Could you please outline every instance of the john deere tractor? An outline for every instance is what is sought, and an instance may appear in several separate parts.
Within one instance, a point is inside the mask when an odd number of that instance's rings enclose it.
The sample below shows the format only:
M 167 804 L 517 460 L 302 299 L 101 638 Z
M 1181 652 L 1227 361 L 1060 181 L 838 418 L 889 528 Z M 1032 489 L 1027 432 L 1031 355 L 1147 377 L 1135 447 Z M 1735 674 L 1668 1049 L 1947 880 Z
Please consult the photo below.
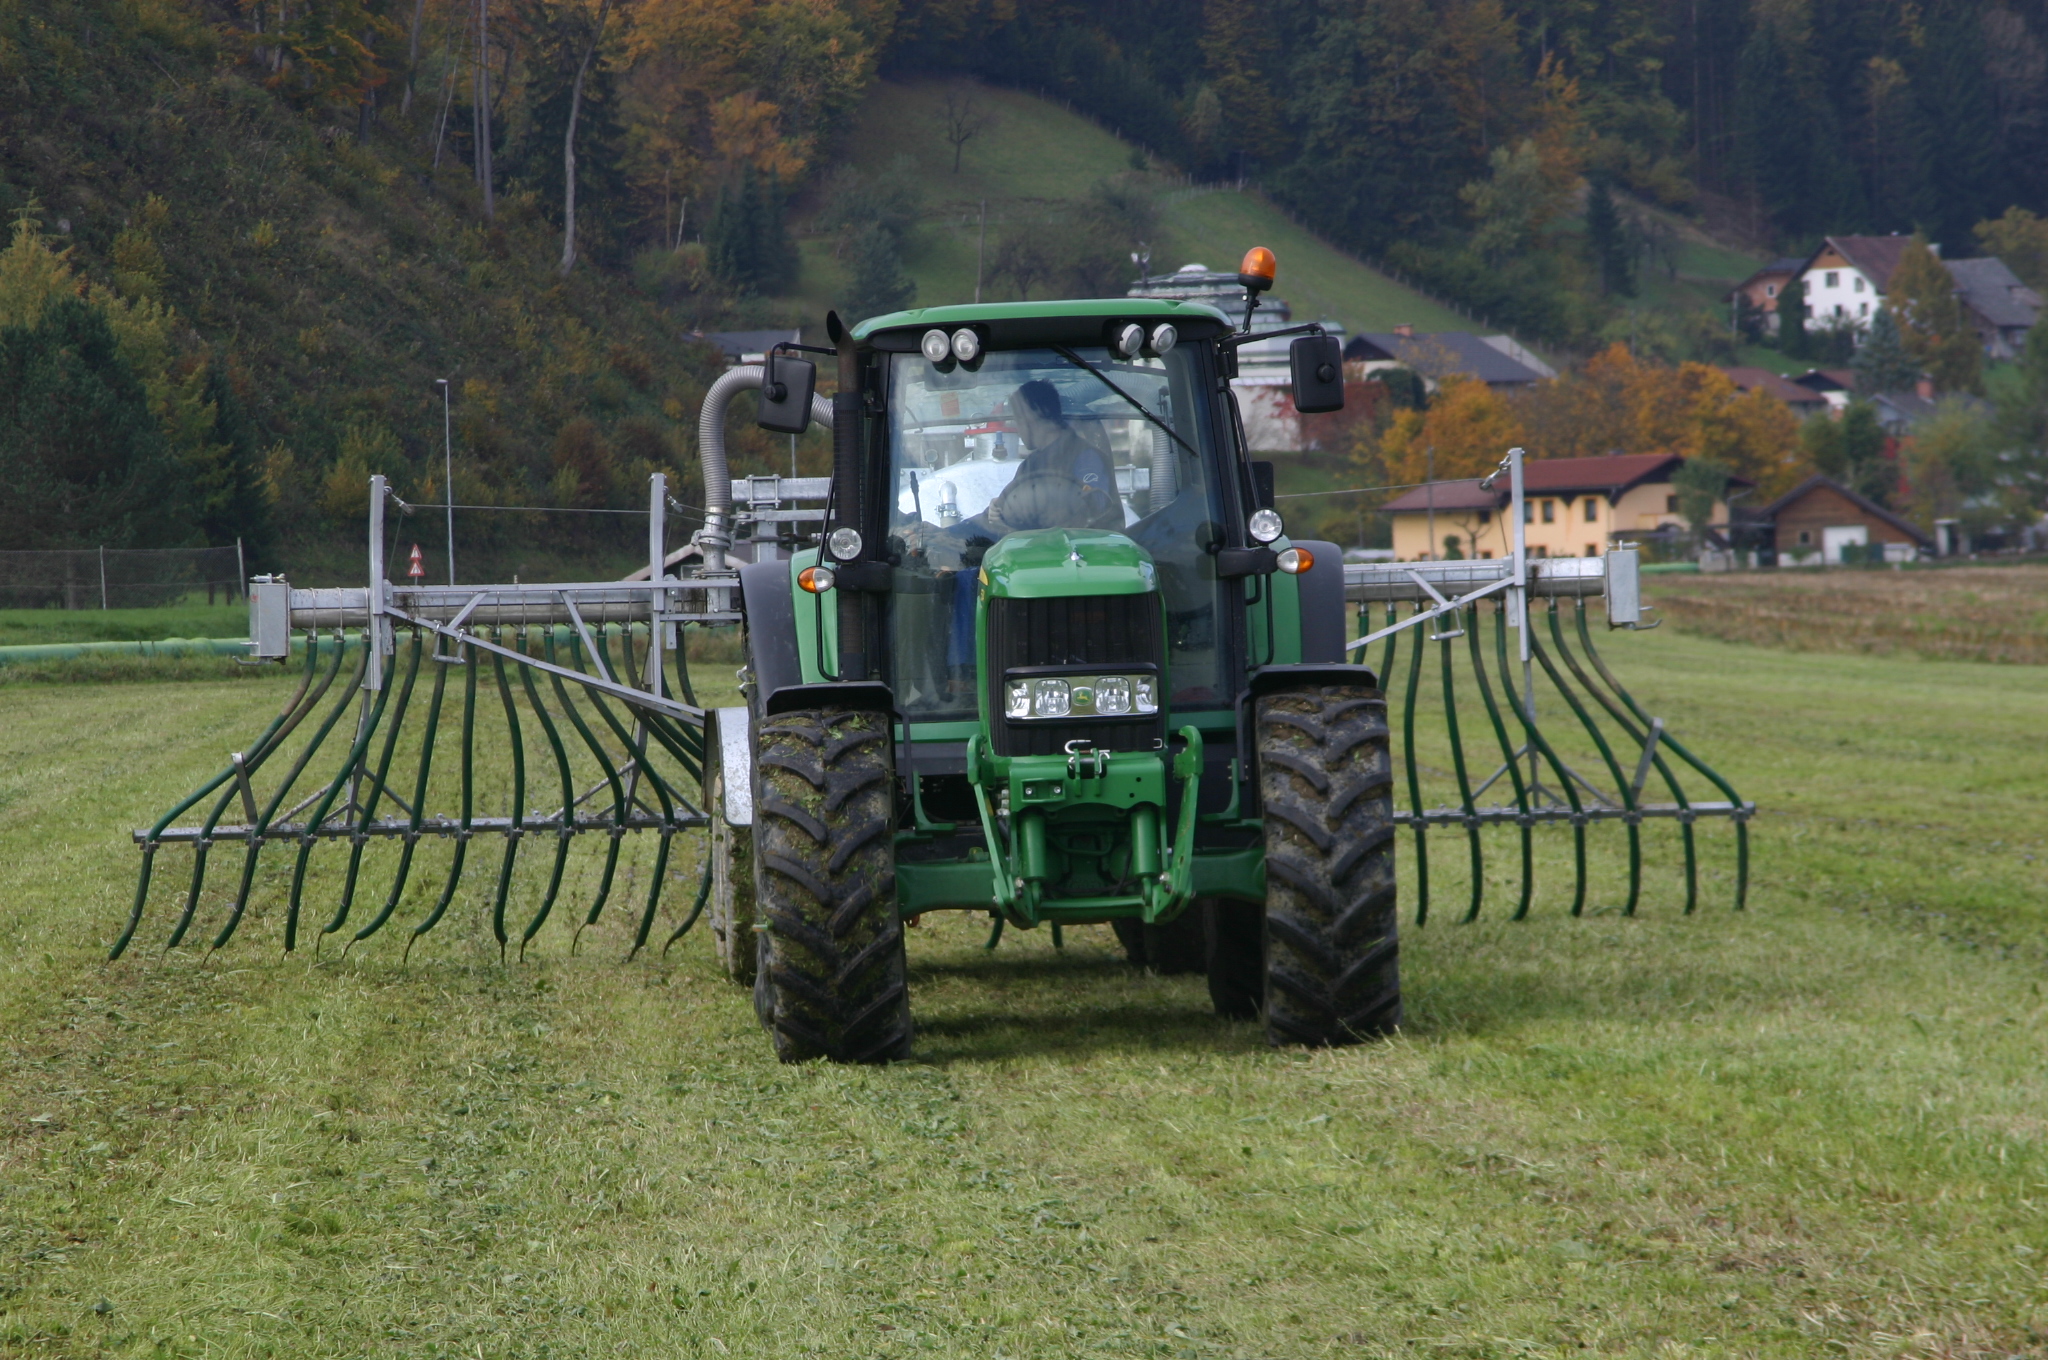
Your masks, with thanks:
M 1337 410 L 1344 399 L 1338 342 L 1314 326 L 1250 332 L 1251 313 L 1274 272 L 1269 252 L 1246 257 L 1243 326 L 1210 305 L 1129 298 L 926 308 L 828 327 L 838 386 L 828 405 L 834 456 L 820 533 L 788 554 L 737 567 L 746 636 L 745 706 L 713 713 L 705 768 L 716 855 L 710 918 L 727 971 L 745 983 L 782 1059 L 873 1062 L 905 1057 L 913 1042 L 903 923 L 939 909 L 991 914 L 999 931 L 1109 922 L 1134 961 L 1168 972 L 1204 971 L 1218 1013 L 1261 1020 L 1273 1044 L 1345 1045 L 1400 1024 L 1388 728 L 1373 671 L 1346 660 L 1343 562 L 1334 545 L 1290 539 L 1273 504 L 1272 467 L 1252 460 L 1233 387 L 1240 345 L 1288 338 L 1294 402 L 1303 413 Z M 792 432 L 828 415 L 812 361 L 785 346 L 757 371 L 762 425 Z M 714 493 L 701 543 L 710 574 L 724 568 L 733 506 Z M 707 486 L 726 486 L 722 452 L 712 457 L 723 401 L 707 412 Z

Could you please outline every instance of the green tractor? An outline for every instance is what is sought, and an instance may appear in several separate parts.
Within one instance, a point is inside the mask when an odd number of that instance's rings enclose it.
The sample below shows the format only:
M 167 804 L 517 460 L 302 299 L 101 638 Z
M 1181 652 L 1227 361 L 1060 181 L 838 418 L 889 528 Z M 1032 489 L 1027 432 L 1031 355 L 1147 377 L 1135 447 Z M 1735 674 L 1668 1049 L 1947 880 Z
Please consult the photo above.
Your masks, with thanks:
M 913 1044 L 904 922 L 937 910 L 990 913 L 995 931 L 1109 922 L 1133 962 L 1167 972 L 1204 972 L 1218 1014 L 1261 1019 L 1272 1044 L 1341 1045 L 1385 1034 L 1401 1023 L 1388 724 L 1376 674 L 1347 657 L 1344 564 L 1335 545 L 1289 539 L 1273 503 L 1272 466 L 1252 461 L 1232 384 L 1240 345 L 1289 337 L 1294 403 L 1301 412 L 1336 411 L 1344 401 L 1339 343 L 1316 326 L 1252 332 L 1250 316 L 1273 273 L 1270 253 L 1246 256 L 1244 325 L 1207 305 L 1133 298 L 939 307 L 883 315 L 849 329 L 828 318 L 838 383 L 829 407 L 834 459 L 819 535 L 783 556 L 736 568 L 746 638 L 745 705 L 707 714 L 705 780 L 714 851 L 709 919 L 725 969 L 745 984 L 781 1059 L 876 1062 L 905 1057 Z M 757 370 L 764 427 L 797 432 L 825 413 L 813 363 L 788 346 Z M 708 574 L 724 569 L 734 507 L 714 492 L 700 541 Z M 706 486 L 726 486 L 719 401 L 706 403 Z
M 1518 921 L 1534 901 L 1536 827 L 1570 827 L 1572 916 L 1589 905 L 1589 835 L 1615 822 L 1626 843 L 1625 915 L 1642 897 L 1644 836 L 1654 822 L 1674 829 L 1684 854 L 1684 911 L 1699 902 L 1698 822 L 1732 822 L 1734 906 L 1746 902 L 1749 804 L 1625 689 L 1595 649 L 1587 601 L 1600 597 L 1607 630 L 1649 628 L 1635 550 L 1550 560 L 1530 551 L 1523 449 L 1473 486 L 1497 508 L 1498 556 L 1345 565 L 1334 545 L 1286 538 L 1269 465 L 1253 461 L 1232 382 L 1241 352 L 1289 357 L 1292 400 L 1303 413 L 1342 407 L 1342 354 L 1319 326 L 1251 329 L 1274 261 L 1260 248 L 1242 264 L 1243 322 L 1205 304 L 1132 299 L 935 308 L 828 326 L 838 390 L 823 400 L 806 346 L 786 344 L 715 379 L 699 416 L 705 522 L 671 551 L 666 474 L 649 475 L 646 567 L 623 579 L 431 585 L 391 579 L 386 515 L 419 511 L 370 477 L 365 586 L 300 588 L 277 576 L 250 582 L 252 660 L 303 664 L 299 682 L 264 732 L 133 838 L 142 852 L 134 900 L 109 957 L 122 958 L 146 916 L 157 855 L 187 845 L 193 858 L 166 949 L 218 912 L 209 950 L 226 947 L 245 920 L 276 916 L 286 950 L 348 930 L 347 949 L 409 915 L 406 950 L 450 918 L 485 918 L 504 957 L 565 917 L 579 940 L 618 896 L 640 896 L 627 958 L 652 942 L 680 835 L 708 831 L 695 899 L 662 949 L 707 918 L 723 968 L 746 984 L 784 1060 L 889 1061 L 910 1051 L 904 922 L 940 909 L 991 913 L 995 929 L 1110 923 L 1134 964 L 1205 976 L 1219 1014 L 1261 1020 L 1272 1043 L 1351 1044 L 1400 1025 L 1393 845 L 1411 835 L 1415 922 L 1430 913 L 1429 831 L 1464 839 L 1472 921 L 1485 895 L 1484 832 L 1512 828 L 1519 850 Z M 730 476 L 722 427 L 744 390 L 771 431 L 831 430 L 830 477 Z M 686 629 L 745 627 L 744 706 L 706 709 L 693 696 Z M 1417 703 L 1432 648 L 1457 803 L 1428 806 L 1419 774 Z M 1500 764 L 1476 782 L 1458 722 L 1457 673 L 1476 688 Z M 1395 809 L 1383 675 L 1395 677 L 1408 807 Z M 206 896 L 210 854 L 241 847 L 231 899 Z M 259 871 L 265 855 L 292 854 L 288 891 Z M 1539 673 L 1559 741 L 1538 723 Z M 1380 643 L 1379 673 L 1346 659 Z M 1358 602 L 1361 637 L 1347 641 L 1346 600 Z M 1688 796 L 1687 768 L 1723 797 Z M 345 746 L 324 777 L 310 763 Z

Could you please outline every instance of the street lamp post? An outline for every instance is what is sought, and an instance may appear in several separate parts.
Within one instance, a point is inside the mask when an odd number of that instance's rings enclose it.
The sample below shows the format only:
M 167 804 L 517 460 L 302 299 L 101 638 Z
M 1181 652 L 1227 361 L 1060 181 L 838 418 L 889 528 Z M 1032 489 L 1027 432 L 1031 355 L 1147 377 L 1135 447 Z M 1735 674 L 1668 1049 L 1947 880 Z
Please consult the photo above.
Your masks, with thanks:
M 450 381 L 444 377 L 434 380 L 440 389 L 444 404 L 444 501 L 446 517 L 447 553 L 449 583 L 452 587 L 456 583 L 455 570 L 452 472 L 452 419 L 450 401 Z

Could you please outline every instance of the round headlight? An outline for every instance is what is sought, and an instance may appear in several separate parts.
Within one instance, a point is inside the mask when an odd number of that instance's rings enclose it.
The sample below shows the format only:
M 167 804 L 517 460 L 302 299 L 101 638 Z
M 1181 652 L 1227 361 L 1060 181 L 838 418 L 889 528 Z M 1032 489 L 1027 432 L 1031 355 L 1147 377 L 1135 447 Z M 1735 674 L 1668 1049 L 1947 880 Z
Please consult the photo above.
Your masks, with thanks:
M 1312 568 L 1314 561 L 1313 554 L 1308 550 L 1297 547 L 1291 547 L 1277 553 L 1276 563 L 1278 570 L 1286 574 L 1297 575 L 1307 572 Z
M 951 349 L 954 356 L 962 362 L 971 362 L 981 354 L 981 342 L 979 336 L 970 328 L 963 328 L 954 332 L 951 338 Z
M 1143 346 L 1145 339 L 1145 333 L 1142 327 L 1134 323 L 1129 323 L 1121 327 L 1116 334 L 1115 345 L 1117 352 L 1124 358 L 1134 358 Z
M 1256 541 L 1263 544 L 1272 542 L 1284 534 L 1284 524 L 1281 516 L 1275 509 L 1264 508 L 1254 512 L 1249 518 L 1247 526 L 1250 536 Z
M 835 577 L 831 569 L 823 567 L 807 567 L 798 574 L 798 585 L 808 593 L 820 594 L 833 588 Z
M 842 527 L 832 531 L 827 540 L 828 547 L 833 557 L 841 561 L 851 561 L 859 557 L 863 544 L 862 536 L 854 528 Z
M 921 338 L 920 349 L 925 358 L 933 364 L 944 362 L 951 354 L 951 344 L 947 335 L 943 330 L 934 328 L 926 332 Z
M 1177 329 L 1170 324 L 1161 324 L 1153 328 L 1150 337 L 1150 349 L 1156 356 L 1163 356 L 1172 350 L 1177 342 Z

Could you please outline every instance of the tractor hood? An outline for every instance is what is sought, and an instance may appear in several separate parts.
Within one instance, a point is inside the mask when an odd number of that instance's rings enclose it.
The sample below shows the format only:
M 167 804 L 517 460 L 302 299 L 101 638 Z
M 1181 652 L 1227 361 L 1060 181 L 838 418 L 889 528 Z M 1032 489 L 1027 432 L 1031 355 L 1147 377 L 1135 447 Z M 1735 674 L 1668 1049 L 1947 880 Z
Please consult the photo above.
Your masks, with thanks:
M 1023 599 L 1094 595 L 1144 594 L 1157 590 L 1157 572 L 1151 556 L 1128 537 L 1113 531 L 1059 528 L 1011 533 L 989 548 L 982 563 L 982 577 L 988 596 Z

